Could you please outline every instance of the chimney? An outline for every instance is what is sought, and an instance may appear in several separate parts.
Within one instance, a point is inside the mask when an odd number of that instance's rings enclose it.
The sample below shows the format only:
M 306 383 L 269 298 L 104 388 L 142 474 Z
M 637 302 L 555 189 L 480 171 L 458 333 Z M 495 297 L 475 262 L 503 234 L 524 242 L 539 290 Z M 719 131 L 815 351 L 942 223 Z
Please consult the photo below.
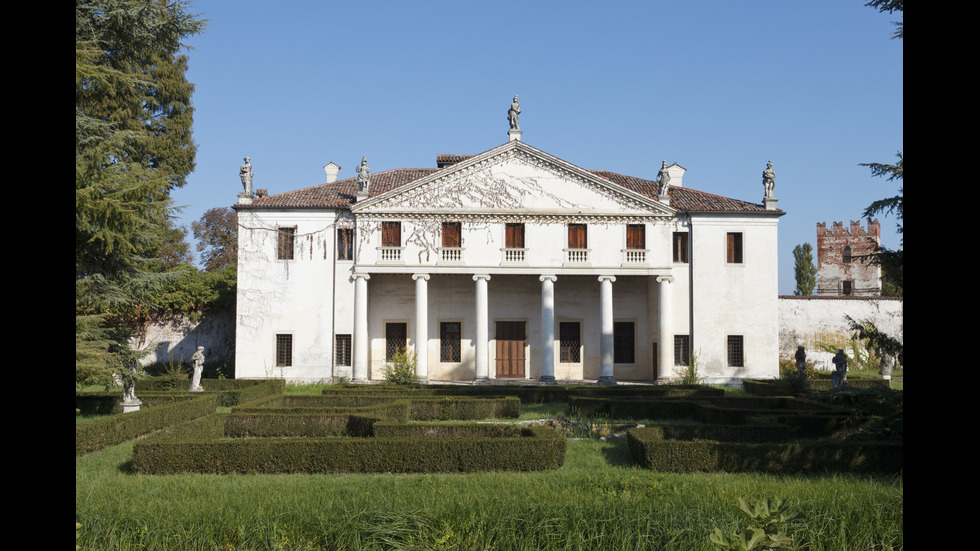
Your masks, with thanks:
M 332 162 L 331 162 L 326 165 L 323 168 L 326 174 L 326 183 L 331 183 L 336 182 L 339 171 L 341 168 L 340 166 Z
M 669 183 L 671 187 L 683 187 L 682 182 L 683 176 L 686 171 L 686 169 L 682 167 L 675 162 L 675 163 L 667 167 L 668 172 L 670 175 L 670 179 Z

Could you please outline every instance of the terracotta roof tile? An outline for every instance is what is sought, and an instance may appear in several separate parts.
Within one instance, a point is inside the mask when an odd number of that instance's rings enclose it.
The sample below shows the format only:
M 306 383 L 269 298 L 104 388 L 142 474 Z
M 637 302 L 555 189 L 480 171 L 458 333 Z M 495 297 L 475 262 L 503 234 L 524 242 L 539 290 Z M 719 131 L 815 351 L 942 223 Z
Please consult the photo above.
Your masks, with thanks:
M 251 205 L 235 205 L 240 208 L 349 208 L 354 201 L 356 190 L 356 177 L 330 183 L 254 199 Z M 781 213 L 782 211 L 767 211 L 763 205 L 734 199 L 682 187 L 670 187 L 669 194 L 672 209 L 687 212 L 762 212 Z M 376 196 L 437 172 L 443 168 L 413 169 L 404 168 L 380 172 L 371 175 L 371 196 Z M 589 172 L 614 184 L 646 197 L 657 199 L 657 182 L 607 171 L 591 170 Z M 441 167 L 472 157 L 468 155 L 438 155 L 437 160 Z

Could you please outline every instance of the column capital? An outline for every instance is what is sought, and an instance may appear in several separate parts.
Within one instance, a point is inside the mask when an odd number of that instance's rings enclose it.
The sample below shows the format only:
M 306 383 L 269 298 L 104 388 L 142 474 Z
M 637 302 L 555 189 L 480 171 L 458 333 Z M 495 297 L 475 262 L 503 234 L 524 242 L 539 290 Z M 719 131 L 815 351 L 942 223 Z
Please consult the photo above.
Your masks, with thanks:
M 421 279 L 422 280 L 426 280 L 426 281 L 430 279 L 430 275 L 426 273 L 421 273 L 417 274 L 412 274 L 412 279 L 417 281 Z
M 542 282 L 549 280 L 552 282 L 556 281 L 557 277 L 554 275 L 548 274 L 546 275 L 541 275 L 538 279 Z
M 351 277 L 356 280 L 357 279 L 362 279 L 367 280 L 371 278 L 370 274 L 364 273 L 353 273 Z
M 671 275 L 661 275 L 656 277 L 656 281 L 659 283 L 673 283 L 675 278 Z
M 601 275 L 598 277 L 598 281 L 603 282 L 607 281 L 611 282 L 615 282 L 616 281 L 616 277 L 611 275 Z
M 472 277 L 474 281 L 484 280 L 488 280 L 492 277 L 488 274 L 476 274 Z

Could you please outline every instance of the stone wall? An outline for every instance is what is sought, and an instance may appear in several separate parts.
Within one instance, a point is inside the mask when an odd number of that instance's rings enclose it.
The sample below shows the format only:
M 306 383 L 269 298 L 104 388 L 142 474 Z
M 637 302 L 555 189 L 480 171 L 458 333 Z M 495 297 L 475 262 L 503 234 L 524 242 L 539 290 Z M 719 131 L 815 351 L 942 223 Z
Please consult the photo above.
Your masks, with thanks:
M 200 321 L 194 322 L 187 320 L 173 320 L 151 324 L 147 329 L 144 337 L 133 344 L 137 349 L 155 348 L 155 352 L 143 359 L 143 365 L 148 365 L 156 362 L 167 363 L 171 358 L 175 361 L 189 363 L 198 346 L 205 346 L 204 354 L 207 362 L 225 361 L 230 364 L 234 362 L 235 319 L 232 311 L 206 314 Z
M 849 342 L 852 333 L 846 317 L 859 321 L 871 319 L 882 332 L 903 340 L 903 301 L 892 298 L 880 298 L 797 296 L 780 296 L 779 301 L 779 349 L 781 358 L 791 358 L 801 343 L 807 351 L 807 358 L 814 360 L 816 369 L 833 370 L 830 359 L 834 354 L 817 351 L 817 343 L 827 343 L 843 348 Z

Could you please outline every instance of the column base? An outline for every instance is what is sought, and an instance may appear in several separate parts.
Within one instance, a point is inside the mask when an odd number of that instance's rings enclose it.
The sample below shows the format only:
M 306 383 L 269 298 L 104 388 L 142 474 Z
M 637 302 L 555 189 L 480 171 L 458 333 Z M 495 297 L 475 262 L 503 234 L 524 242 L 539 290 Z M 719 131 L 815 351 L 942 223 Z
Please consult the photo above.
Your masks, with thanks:
M 538 381 L 538 384 L 545 385 L 555 385 L 557 384 L 556 380 L 554 376 L 541 376 Z
M 617 385 L 616 379 L 612 376 L 601 376 L 598 380 L 598 385 Z
M 474 378 L 473 380 L 473 384 L 489 384 L 491 380 L 487 377 L 480 377 L 478 378 Z

